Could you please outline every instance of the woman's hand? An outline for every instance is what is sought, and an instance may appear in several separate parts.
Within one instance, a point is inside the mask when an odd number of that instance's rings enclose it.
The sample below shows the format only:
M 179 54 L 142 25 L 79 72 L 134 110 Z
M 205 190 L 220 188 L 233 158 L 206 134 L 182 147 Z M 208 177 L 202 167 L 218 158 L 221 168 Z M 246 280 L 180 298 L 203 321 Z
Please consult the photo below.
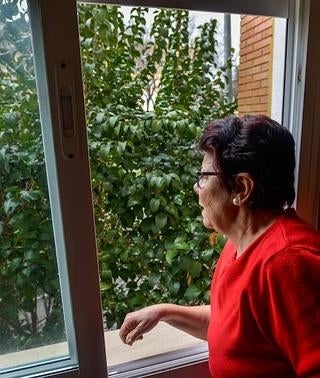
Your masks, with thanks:
M 140 310 L 127 314 L 121 327 L 119 333 L 121 339 L 125 344 L 132 345 L 135 341 L 143 339 L 143 335 L 153 329 L 158 323 L 161 319 L 161 304 L 159 305 L 155 305 L 149 306 Z
M 150 306 L 140 310 L 127 314 L 119 333 L 120 337 L 124 343 L 131 345 L 136 341 L 142 339 L 144 334 L 148 332 L 156 326 L 159 321 L 163 321 L 170 325 L 187 333 L 195 337 L 205 340 L 207 339 L 207 331 L 210 319 L 211 310 L 210 305 L 198 306 L 186 306 L 164 303 Z

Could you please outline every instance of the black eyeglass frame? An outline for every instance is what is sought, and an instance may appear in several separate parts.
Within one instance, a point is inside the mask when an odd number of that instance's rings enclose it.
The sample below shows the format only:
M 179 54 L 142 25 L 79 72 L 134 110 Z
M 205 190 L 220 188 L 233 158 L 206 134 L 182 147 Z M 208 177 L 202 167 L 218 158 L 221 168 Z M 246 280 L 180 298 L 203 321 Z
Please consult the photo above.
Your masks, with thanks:
M 220 172 L 208 171 L 198 171 L 196 172 L 197 176 L 197 187 L 200 188 L 201 188 L 200 181 L 203 176 L 216 176 L 220 175 Z

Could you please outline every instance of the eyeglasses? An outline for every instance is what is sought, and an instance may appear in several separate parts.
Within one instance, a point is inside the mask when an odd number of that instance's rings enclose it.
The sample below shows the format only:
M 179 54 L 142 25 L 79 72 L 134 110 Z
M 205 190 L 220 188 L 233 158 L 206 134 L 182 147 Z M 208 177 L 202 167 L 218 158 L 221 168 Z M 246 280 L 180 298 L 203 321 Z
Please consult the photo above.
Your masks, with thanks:
M 217 176 L 221 173 L 217 172 L 211 172 L 201 171 L 197 171 L 197 186 L 198 188 L 202 188 L 203 186 L 203 180 L 204 176 Z

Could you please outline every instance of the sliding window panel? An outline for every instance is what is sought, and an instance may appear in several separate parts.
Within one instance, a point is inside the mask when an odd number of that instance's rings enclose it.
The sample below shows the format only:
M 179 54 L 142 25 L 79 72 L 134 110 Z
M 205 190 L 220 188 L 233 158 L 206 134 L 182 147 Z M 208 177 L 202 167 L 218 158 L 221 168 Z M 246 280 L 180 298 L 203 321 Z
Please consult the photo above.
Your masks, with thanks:
M 79 26 L 84 77 L 84 89 L 97 234 L 98 254 L 100 262 L 101 291 L 105 324 L 108 366 L 110 375 L 141 377 L 150 372 L 166 370 L 207 359 L 207 343 L 161 323 L 140 342 L 130 348 L 121 342 L 118 331 L 127 313 L 155 303 L 172 302 L 187 305 L 203 305 L 208 303 L 212 266 L 222 246 L 222 237 L 210 246 L 209 234 L 203 227 L 193 187 L 195 175 L 201 164 L 201 157 L 195 155 L 195 144 L 204 123 L 209 119 L 222 117 L 235 111 L 236 105 L 231 86 L 224 86 L 224 50 L 217 40 L 224 18 L 223 14 L 170 9 L 123 7 L 113 5 L 78 3 Z M 239 49 L 239 15 L 234 15 L 235 27 L 233 41 Z M 231 64 L 229 45 L 227 59 Z M 236 72 L 230 69 L 230 77 Z
M 283 124 L 288 126 L 294 137 L 296 144 L 296 183 L 295 183 L 297 195 L 296 205 L 299 215 L 311 223 L 314 221 L 306 214 L 305 209 L 309 207 L 314 209 L 314 202 L 310 200 L 310 196 L 301 193 L 301 187 L 306 188 L 307 177 L 312 170 L 305 169 L 305 156 L 314 149 L 306 146 L 306 141 L 308 137 L 304 130 L 309 127 L 309 122 L 303 123 L 304 102 L 306 83 L 307 51 L 308 45 L 310 4 L 310 0 L 297 1 L 292 3 L 288 20 L 288 31 L 286 61 L 285 80 L 285 88 Z M 311 191 L 309 186 L 306 192 Z M 312 112 L 307 113 L 312 115 Z
M 74 340 L 73 327 L 67 305 L 64 310 L 62 303 L 66 302 L 64 292 L 68 282 L 61 263 L 63 253 L 63 240 L 58 241 L 61 230 L 53 226 L 54 218 L 60 223 L 59 215 L 53 213 L 57 201 L 49 195 L 44 156 L 44 146 L 42 142 L 38 102 L 39 98 L 36 89 L 35 75 L 29 17 L 27 3 L 18 1 L 0 1 L 0 8 L 0 162 L 0 312 L 0 376 L 22 376 L 26 366 L 29 373 L 41 370 L 44 364 L 49 363 L 52 369 L 77 365 L 76 356 L 69 341 Z
M 31 325 L 29 334 L 18 335 L 22 346 L 18 347 L 16 360 L 10 358 L 6 371 L 0 372 L 9 377 L 52 375 L 63 376 L 106 377 L 106 366 L 98 270 L 96 252 L 83 99 L 76 6 L 76 2 L 34 0 L 27 3 L 23 1 L 1 2 L 1 34 L 9 39 L 2 41 L 1 49 L 8 51 L 1 55 L 1 86 L 7 91 L 1 104 L 1 138 L 6 142 L 1 150 L 1 160 L 7 179 L 4 189 L 1 181 L 4 207 L 1 229 L 8 240 L 1 244 L 1 256 L 6 259 L 5 269 L 0 272 L 7 281 L 9 273 L 15 274 L 16 286 L 11 281 L 2 289 L 13 302 L 6 312 L 1 308 L 1 330 L 8 339 L 8 352 L 17 347 L 10 338 L 15 339 L 16 325 Z M 33 55 L 30 46 L 29 22 L 30 22 L 33 42 Z M 37 83 L 38 99 L 34 88 L 34 76 Z M 29 349 L 23 356 L 19 349 Z M 38 331 L 37 337 L 32 338 L 34 329 Z M 39 103 L 40 119 L 37 110 L 37 99 Z M 45 189 L 47 180 L 48 186 L 48 197 Z M 36 64 L 33 69 L 32 56 Z M 45 318 L 48 312 L 51 318 Z
M 187 121 L 181 118 L 187 98 L 176 84 L 186 87 L 189 79 L 197 80 L 202 74 L 185 77 L 174 54 L 170 57 L 179 76 L 165 66 L 170 79 L 163 83 L 174 99 L 172 108 L 164 106 L 169 100 L 157 87 L 161 65 L 154 71 L 155 77 L 139 99 L 133 94 L 152 71 L 138 75 L 146 61 L 135 59 L 146 41 L 139 38 L 142 11 L 132 10 L 132 23 L 124 30 L 125 38 L 117 42 L 115 30 L 123 21 L 110 6 L 104 11 L 93 10 L 93 17 L 86 18 L 84 12 L 80 16 L 80 40 L 82 48 L 85 84 L 83 93 L 80 59 L 76 1 L 29 0 L 27 15 L 25 1 L 1 1 L 0 27 L 1 69 L 0 138 L 1 198 L 3 205 L 0 222 L 1 256 L 8 271 L 1 271 L 1 280 L 12 270 L 24 278 L 30 276 L 30 285 L 25 284 L 27 298 L 4 314 L 7 320 L 15 313 L 18 320 L 36 326 L 38 314 L 53 309 L 46 304 L 55 287 L 59 305 L 52 324 L 39 323 L 41 332 L 53 328 L 57 338 L 42 339 L 38 344 L 28 336 L 21 339 L 24 347 L 4 350 L 1 357 L 7 358 L 5 368 L 1 373 L 4 377 L 39 376 L 106 377 L 106 362 L 90 180 L 94 191 L 102 293 L 111 376 L 127 377 L 160 376 L 181 376 L 181 368 L 187 369 L 191 377 L 201 365 L 204 377 L 207 373 L 207 344 L 187 338 L 163 324 L 132 349 L 120 344 L 117 330 L 126 312 L 144 306 L 145 300 L 160 301 L 178 293 L 187 284 L 182 303 L 205 303 L 210 280 L 208 275 L 202 284 L 198 282 L 200 265 L 193 255 L 195 234 L 205 243 L 216 238 L 207 239 L 199 228 L 200 219 L 187 217 L 187 237 L 180 232 L 179 214 L 194 208 L 196 198 L 181 201 L 187 191 L 192 192 L 192 169 L 178 160 L 183 155 L 196 164 L 191 148 L 195 143 L 173 148 L 173 155 L 168 154 L 166 148 L 174 139 L 195 137 L 199 131 L 197 111 Z M 282 17 L 274 20 L 268 29 L 282 33 L 273 46 L 272 58 L 281 51 L 281 59 L 273 62 L 269 73 L 271 93 L 265 110 L 256 109 L 285 122 L 294 132 L 292 104 L 301 105 L 303 91 L 297 99 L 296 82 L 304 79 L 304 59 L 299 60 L 290 50 L 299 51 L 301 36 L 305 36 L 305 27 L 301 27 L 302 14 L 291 10 L 299 7 L 300 1 L 235 1 L 199 2 L 195 5 L 187 1 L 119 1 L 118 4 L 168 7 L 168 14 L 157 24 L 158 32 L 166 39 L 166 29 L 172 29 L 172 8 Z M 22 108 L 29 103 L 31 78 L 22 81 L 21 88 L 12 79 L 16 70 L 18 77 L 29 66 L 32 55 L 24 62 L 23 45 L 31 39 L 20 25 L 31 22 L 43 144 L 32 125 L 23 128 L 21 118 L 34 119 L 36 125 L 40 124 L 38 115 Z M 30 294 L 29 286 L 34 285 L 33 253 L 24 246 L 37 246 L 32 237 L 46 246 L 37 248 L 40 253 L 51 248 L 54 252 L 44 258 L 52 261 L 52 268 L 42 291 Z M 86 101 L 92 163 L 96 157 L 99 163 L 90 177 L 83 97 Z M 35 168 L 46 172 L 39 179 L 41 184 L 48 182 L 48 194 L 41 193 L 29 177 L 25 180 L 22 162 L 27 166 L 32 179 L 38 179 Z M 34 214 L 19 227 L 19 211 L 26 217 L 31 206 L 39 219 L 34 227 Z M 5 335 L 10 340 L 15 324 L 4 325 L 1 319 L 1 341 Z M 239 112 L 247 112 L 248 99 L 245 93 L 247 82 L 234 96 L 242 95 L 243 107 Z M 212 264 L 210 249 L 205 247 L 200 254 L 204 264 Z M 107 45 L 97 46 L 98 30 L 109 38 Z M 20 34 L 10 45 L 4 37 L 13 35 L 15 23 Z M 210 84 L 212 71 L 203 65 L 205 84 Z M 12 167 L 15 174 L 4 184 L 2 172 L 8 173 Z M 2 287 L 1 299 L 5 293 L 10 296 L 13 284 Z M 167 168 L 172 161 L 181 169 L 175 174 Z M 21 254 L 8 256 L 22 241 Z M 165 230 L 170 232 L 171 242 L 163 243 Z M 43 202 L 42 209 L 33 206 L 40 195 Z M 135 159 L 135 151 L 141 151 L 141 167 Z M 182 41 L 188 33 L 176 33 L 175 38 Z M 275 86 L 284 81 L 285 85 L 276 89 L 278 98 L 273 97 Z M 214 42 L 213 48 L 206 51 L 210 60 L 215 53 Z M 24 143 L 21 148 L 14 139 L 16 134 Z M 232 103 L 233 93 L 222 92 Z M 122 54 L 116 56 L 115 47 L 123 48 Z M 187 53 L 183 65 L 189 73 Z M 131 10 L 124 14 L 124 21 L 129 19 Z M 180 268 L 182 280 L 174 277 Z M 300 133 L 298 129 L 294 134 L 297 144 Z M 204 102 L 201 107 L 206 111 L 211 109 Z M 231 106 L 224 109 L 229 113 L 236 110 Z M 151 138 L 147 144 L 146 133 L 150 130 Z M 173 47 L 183 49 L 183 44 L 176 43 Z M 181 106 L 174 102 L 179 98 L 184 102 Z M 185 14 L 175 21 L 183 23 Z M 122 158 L 121 163 L 112 163 L 116 158 Z M 13 62 L 6 68 L 9 55 Z M 229 15 L 220 15 L 226 23 Z M 241 78 L 245 80 L 248 72 L 244 71 Z M 157 267 L 153 273 L 148 272 L 150 267 Z M 32 314 L 30 303 L 37 309 Z M 15 189 L 16 182 L 20 182 L 22 186 Z M 138 233 L 128 238 L 136 228 Z M 161 132 L 166 131 L 165 138 L 161 138 Z M 270 20 L 259 19 L 268 25 Z M 7 352 L 23 353 L 14 356 Z M 3 243 L 3 235 L 10 241 Z M 225 115 L 218 112 L 209 116 Z M 111 205 L 115 207 L 114 213 L 110 212 Z M 189 30 L 197 29 L 194 23 Z M 131 109 L 123 109 L 131 103 Z M 33 153 L 41 145 L 40 152 Z M 13 3 L 15 11 L 9 9 Z
M 293 78 L 287 71 L 294 59 L 287 60 L 287 41 L 292 39 L 293 28 L 288 29 L 288 2 L 282 2 L 282 11 L 274 4 L 268 11 L 262 2 L 252 2 L 244 9 L 232 2 L 207 4 L 206 13 L 202 4 L 196 3 L 197 11 L 191 10 L 187 1 L 167 4 L 158 1 L 138 2 L 134 5 L 167 6 L 162 8 L 146 8 L 127 6 L 130 2 L 123 1 L 121 6 L 107 4 L 103 1 L 79 2 L 78 8 L 85 100 L 97 233 L 98 255 L 100 262 L 101 291 L 105 324 L 109 375 L 119 377 L 170 376 L 182 374 L 180 368 L 189 365 L 188 370 L 192 375 L 201 365 L 203 377 L 207 373 L 207 343 L 161 323 L 130 348 L 121 342 L 118 329 L 127 313 L 154 303 L 171 302 L 187 305 L 207 304 L 213 266 L 223 245 L 220 239 L 204 230 L 193 190 L 194 174 L 201 164 L 194 148 L 203 126 L 210 119 L 223 117 L 228 114 L 266 114 L 281 123 L 286 113 L 283 108 L 287 96 L 285 78 Z M 216 13 L 222 10 L 243 12 L 242 14 Z

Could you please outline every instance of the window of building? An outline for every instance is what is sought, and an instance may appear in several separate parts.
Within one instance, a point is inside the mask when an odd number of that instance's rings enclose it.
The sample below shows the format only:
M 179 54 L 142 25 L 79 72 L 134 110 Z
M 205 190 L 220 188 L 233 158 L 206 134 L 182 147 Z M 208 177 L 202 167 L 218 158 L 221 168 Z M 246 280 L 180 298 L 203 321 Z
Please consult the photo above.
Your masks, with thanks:
M 143 340 L 131 349 L 121 343 L 117 331 L 127 313 L 154 303 L 165 302 L 196 305 L 207 304 L 213 267 L 223 245 L 223 238 L 210 235 L 203 227 L 193 188 L 195 173 L 201 164 L 201 156 L 195 158 L 195 143 L 206 121 L 230 114 L 256 113 L 269 115 L 281 122 L 284 86 L 284 75 L 287 19 L 281 18 L 180 10 L 132 7 L 85 3 L 78 6 L 80 39 L 84 79 L 84 94 L 87 118 L 89 145 L 101 285 L 102 304 L 105 322 L 108 366 L 111 372 L 126 369 L 126 363 L 152 357 L 165 353 L 170 360 L 181 349 L 192 348 L 193 355 L 196 347 L 201 355 L 206 351 L 206 343 L 186 335 L 162 323 Z
M 170 376 L 192 374 L 193 368 L 206 377 L 206 345 L 162 324 L 135 347 L 129 348 L 121 344 L 117 330 L 125 313 L 148 303 L 179 299 L 179 303 L 202 303 L 207 301 L 213 250 L 224 242 L 213 235 L 209 239 L 197 215 L 196 198 L 192 196 L 193 175 L 197 169 L 197 160 L 190 166 L 182 159 L 194 159 L 193 146 L 204 121 L 233 112 L 244 113 L 256 111 L 285 122 L 293 132 L 299 145 L 305 59 L 306 26 L 302 21 L 298 1 L 289 8 L 288 1 L 249 2 L 239 5 L 232 2 L 218 2 L 213 6 L 204 1 L 196 4 L 167 2 L 119 1 L 124 7 L 58 1 L 36 0 L 25 1 L 1 0 L 0 5 L 0 83 L 1 87 L 0 124 L 0 154 L 2 206 L 0 224 L 1 248 L 1 286 L 13 269 L 17 284 L 14 291 L 24 293 L 25 298 L 13 298 L 9 286 L 3 287 L 0 296 L 20 325 L 30 325 L 37 333 L 33 337 L 26 328 L 15 337 L 14 326 L 4 307 L 0 306 L 0 330 L 11 346 L 1 350 L 1 375 L 5 377 L 33 376 L 102 377 L 107 373 L 115 377 Z M 174 6 L 191 10 L 173 11 Z M 30 24 L 32 33 L 33 53 L 31 47 Z
M 12 2 L 2 1 L 0 11 L 0 28 L 1 32 L 0 53 L 0 104 L 1 173 L 0 184 L 1 207 L 0 212 L 0 236 L 1 240 L 0 265 L 0 334 L 1 342 L 0 361 L 1 371 L 19 371 L 22 365 L 34 365 L 43 360 L 49 359 L 53 361 L 71 357 L 68 345 L 65 341 L 73 337 L 65 322 L 62 303 L 63 299 L 60 283 L 65 287 L 65 282 L 58 279 L 66 276 L 61 265 L 65 263 L 61 252 L 59 261 L 56 260 L 56 248 L 59 246 L 54 244 L 54 234 L 46 174 L 35 78 L 27 4 L 23 2 Z M 54 354 L 51 349 L 40 348 L 54 344 Z M 67 318 L 68 308 L 66 300 L 64 312 Z M 56 234 L 62 231 L 56 228 Z

